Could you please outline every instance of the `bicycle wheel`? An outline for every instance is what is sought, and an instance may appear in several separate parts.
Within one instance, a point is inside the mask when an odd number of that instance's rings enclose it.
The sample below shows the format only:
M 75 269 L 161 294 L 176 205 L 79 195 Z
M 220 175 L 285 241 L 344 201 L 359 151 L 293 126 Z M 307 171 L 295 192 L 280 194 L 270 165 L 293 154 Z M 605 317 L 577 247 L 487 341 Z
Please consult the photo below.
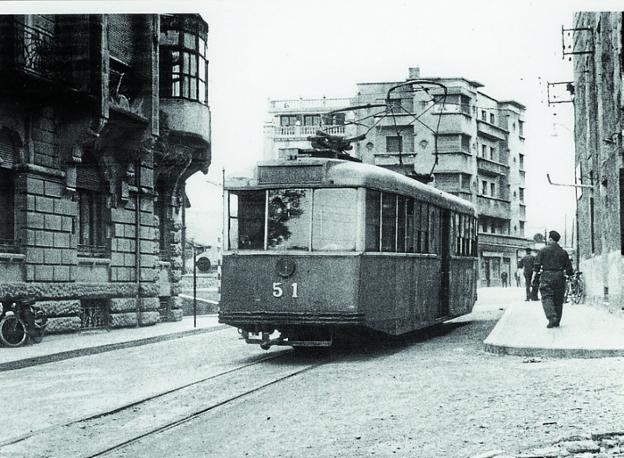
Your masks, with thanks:
M 6 317 L 0 321 L 0 341 L 5 345 L 11 347 L 16 347 L 22 345 L 25 341 L 27 337 L 26 328 L 22 320 L 13 315 Z

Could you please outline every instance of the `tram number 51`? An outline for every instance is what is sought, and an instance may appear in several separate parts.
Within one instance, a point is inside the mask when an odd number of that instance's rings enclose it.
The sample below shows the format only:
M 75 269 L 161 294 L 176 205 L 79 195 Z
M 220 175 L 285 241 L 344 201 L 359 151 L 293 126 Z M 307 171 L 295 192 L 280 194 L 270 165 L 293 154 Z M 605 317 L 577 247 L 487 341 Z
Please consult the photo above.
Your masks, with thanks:
M 284 289 L 281 282 L 274 282 L 273 285 L 273 293 L 272 293 L 274 297 L 279 298 L 283 296 L 284 294 Z M 291 297 L 294 298 L 298 298 L 298 285 L 296 282 L 291 285 L 292 289 L 292 293 Z

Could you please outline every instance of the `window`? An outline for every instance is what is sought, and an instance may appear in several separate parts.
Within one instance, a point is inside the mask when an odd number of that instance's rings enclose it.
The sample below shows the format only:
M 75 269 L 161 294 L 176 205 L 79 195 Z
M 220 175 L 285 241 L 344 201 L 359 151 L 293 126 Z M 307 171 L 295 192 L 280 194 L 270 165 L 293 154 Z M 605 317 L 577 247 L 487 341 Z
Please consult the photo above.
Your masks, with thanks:
M 487 184 L 488 186 L 487 181 L 483 180 L 482 181 L 482 185 L 481 194 L 483 195 L 487 195 L 487 191 L 488 189 Z
M 519 223 L 520 230 L 520 234 L 518 234 L 522 237 L 524 237 L 525 233 L 524 234 L 525 228 L 525 222 L 521 221 Z
M 323 115 L 323 121 L 324 125 L 344 125 L 345 123 L 345 113 L 333 113 L 335 114 Z
M 490 194 L 492 197 L 496 197 L 496 188 L 495 183 L 490 183 Z
M 387 136 L 386 139 L 386 151 L 389 152 L 402 152 L 402 136 Z
M 14 218 L 15 204 L 15 185 L 12 171 L 7 169 L 0 168 L 0 215 L 3 215 L 0 219 L 0 252 L 12 252 L 17 248 L 14 240 L 15 236 Z
M 206 41 L 207 35 L 207 26 L 198 15 L 179 15 L 161 15 L 160 62 L 160 97 L 184 98 L 207 104 L 207 77 L 208 67 Z
M 487 145 L 483 144 L 481 146 L 481 157 L 486 158 L 487 156 Z
M 102 256 L 106 254 L 106 249 L 104 229 L 104 202 L 101 192 L 87 189 L 77 189 L 77 193 L 79 205 L 79 228 L 78 251 L 80 256 Z
M 156 187 L 157 199 L 155 203 L 155 212 L 158 217 L 159 227 L 158 225 L 159 233 L 159 251 L 161 259 L 168 259 L 170 255 L 170 247 L 168 223 L 168 203 L 165 180 L 161 178 L 157 182 Z
M 240 250 L 284 250 L 300 250 L 309 251 L 311 246 L 314 251 L 355 251 L 355 235 L 357 190 L 352 188 L 337 189 L 281 189 L 242 191 L 233 191 L 228 194 L 229 204 L 229 248 Z
M 297 123 L 298 117 L 295 115 L 283 115 L 281 116 L 280 117 L 280 126 L 286 127 L 289 126 L 295 126 Z
M 490 124 L 495 124 L 495 115 L 492 113 L 490 113 Z
M 357 189 L 315 189 L 314 196 L 312 231 L 312 249 L 316 251 L 351 251 L 355 250 L 355 237 L 357 222 L 356 202 L 357 198 Z
M 524 136 L 524 121 L 518 121 L 519 132 L 519 136 L 522 137 Z
M 304 115 L 303 119 L 304 123 L 304 126 L 320 126 L 321 122 L 321 116 L 319 115 Z
M 519 198 L 520 202 L 524 202 L 524 195 L 525 189 L 523 188 L 519 188 Z
M 496 161 L 495 148 L 493 147 L 489 147 L 490 153 L 490 160 L 495 161 Z
M 483 121 L 487 121 L 487 114 L 485 110 L 481 110 L 481 120 Z
M 399 98 L 391 98 L 386 101 L 388 109 L 393 112 L 397 112 L 401 111 L 401 105 L 402 107 L 401 99 Z
M 78 202 L 78 226 L 77 230 L 78 238 L 78 256 L 95 257 L 102 257 L 107 255 L 108 249 L 106 238 L 106 228 L 108 215 L 106 208 L 106 190 L 103 185 L 104 180 L 100 173 L 98 165 L 93 157 L 88 153 L 83 156 L 83 161 L 77 169 L 76 182 L 76 195 Z
M 399 195 L 397 202 L 397 252 L 406 252 L 406 217 L 407 211 L 406 207 L 408 199 L 404 196 Z
M 381 252 L 393 252 L 397 249 L 395 243 L 396 237 L 396 202 L 397 198 L 396 195 L 388 193 L 382 193 L 382 241 Z
M 380 215 L 381 195 L 380 191 L 366 190 L 366 217 L 365 215 L 366 226 L 365 247 L 366 251 L 380 251 Z
M 519 168 L 520 170 L 524 170 L 524 155 L 520 154 L 519 155 Z

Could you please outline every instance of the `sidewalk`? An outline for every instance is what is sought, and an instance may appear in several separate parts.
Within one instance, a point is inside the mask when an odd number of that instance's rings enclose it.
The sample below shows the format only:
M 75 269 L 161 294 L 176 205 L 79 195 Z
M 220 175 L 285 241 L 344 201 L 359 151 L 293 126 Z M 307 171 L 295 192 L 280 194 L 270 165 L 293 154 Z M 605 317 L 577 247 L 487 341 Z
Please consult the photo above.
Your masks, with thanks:
M 586 358 L 624 356 L 624 319 L 599 308 L 582 304 L 565 303 L 560 328 L 546 328 L 547 322 L 540 301 L 523 302 L 517 301 L 508 305 L 503 315 L 484 342 L 486 352 L 524 356 Z M 486 289 L 482 293 L 487 295 Z
M 41 344 L 30 344 L 22 347 L 14 348 L 0 347 L 0 372 L 56 361 L 142 345 L 225 328 L 227 325 L 219 325 L 216 313 L 209 315 L 198 315 L 196 328 L 192 316 L 186 316 L 181 321 L 160 323 L 153 326 L 108 330 L 87 331 L 75 334 L 45 335 Z

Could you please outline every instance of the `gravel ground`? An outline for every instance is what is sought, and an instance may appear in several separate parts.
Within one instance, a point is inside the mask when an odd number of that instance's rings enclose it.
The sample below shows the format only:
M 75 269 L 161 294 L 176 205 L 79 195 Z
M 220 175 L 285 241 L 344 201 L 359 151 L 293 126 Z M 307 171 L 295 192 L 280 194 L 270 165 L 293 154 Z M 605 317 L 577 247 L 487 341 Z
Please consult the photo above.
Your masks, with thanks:
M 305 374 L 273 386 L 177 428 L 142 441 L 118 456 L 150 456 L 277 457 L 349 457 L 370 456 L 449 457 L 494 456 L 496 450 L 529 456 L 558 456 L 529 454 L 536 447 L 546 447 L 576 435 L 586 439 L 588 433 L 607 433 L 624 430 L 624 358 L 584 359 L 530 359 L 484 353 L 482 342 L 494 326 L 502 311 L 495 306 L 482 305 L 473 314 L 446 325 L 434 336 L 417 335 L 397 341 L 338 348 L 333 361 Z

